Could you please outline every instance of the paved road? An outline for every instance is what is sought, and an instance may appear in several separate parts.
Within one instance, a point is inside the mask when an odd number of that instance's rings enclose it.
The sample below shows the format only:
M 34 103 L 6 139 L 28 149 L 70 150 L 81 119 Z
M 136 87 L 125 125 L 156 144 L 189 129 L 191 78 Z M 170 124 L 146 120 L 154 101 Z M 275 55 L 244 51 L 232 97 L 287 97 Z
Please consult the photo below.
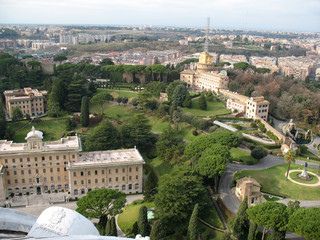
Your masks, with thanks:
M 283 157 L 277 157 L 272 155 L 268 155 L 260 160 L 258 164 L 254 165 L 246 165 L 234 164 L 230 163 L 227 165 L 227 169 L 223 175 L 220 181 L 218 192 L 220 197 L 226 206 L 233 214 L 237 213 L 239 207 L 239 203 L 236 199 L 230 188 L 232 183 L 234 174 L 238 171 L 247 170 L 260 170 L 269 168 L 273 166 L 285 163 Z M 320 207 L 320 201 L 308 201 L 300 200 L 300 207 Z M 299 239 L 305 239 L 293 233 L 287 232 L 286 239 L 298 240 Z M 318 165 L 309 162 L 308 166 L 316 169 Z M 305 162 L 297 159 L 294 163 L 304 165 Z M 286 203 L 292 199 L 282 199 L 278 201 L 286 204 Z

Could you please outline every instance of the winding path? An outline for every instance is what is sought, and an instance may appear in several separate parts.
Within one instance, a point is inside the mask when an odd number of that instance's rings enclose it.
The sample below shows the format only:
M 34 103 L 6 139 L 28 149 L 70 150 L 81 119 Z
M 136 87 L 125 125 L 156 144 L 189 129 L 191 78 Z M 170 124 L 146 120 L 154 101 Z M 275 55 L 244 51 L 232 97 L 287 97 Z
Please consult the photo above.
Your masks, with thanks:
M 254 165 L 244 165 L 228 163 L 227 165 L 227 169 L 222 176 L 219 186 L 218 192 L 220 197 L 226 206 L 233 214 L 237 213 L 239 207 L 239 203 L 236 199 L 230 188 L 232 183 L 234 174 L 238 171 L 249 170 L 260 170 L 269 168 L 273 166 L 279 165 L 285 163 L 283 157 L 277 157 L 272 155 L 268 155 L 260 160 L 258 164 Z M 320 207 L 320 201 L 310 201 L 300 200 L 300 206 L 305 207 L 313 207 L 311 206 Z M 319 166 L 309 162 L 309 167 L 316 168 Z M 298 164 L 304 164 L 304 161 L 296 160 L 295 163 Z M 290 200 L 288 199 L 285 201 L 280 200 L 279 202 L 286 202 Z

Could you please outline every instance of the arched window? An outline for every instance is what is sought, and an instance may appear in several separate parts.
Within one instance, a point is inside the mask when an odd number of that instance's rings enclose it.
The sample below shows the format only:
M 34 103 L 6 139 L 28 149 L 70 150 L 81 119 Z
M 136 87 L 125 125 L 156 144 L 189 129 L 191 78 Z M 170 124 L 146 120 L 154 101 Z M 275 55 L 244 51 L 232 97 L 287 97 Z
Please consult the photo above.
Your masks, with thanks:
M 132 184 L 128 184 L 130 185 L 128 187 L 130 191 L 132 188 Z
M 62 185 L 60 183 L 58 186 L 59 191 L 60 190 L 62 189 Z
M 44 191 L 48 191 L 48 186 L 45 185 L 44 187 Z
M 81 189 L 81 194 L 85 194 L 85 189 Z
M 135 185 L 135 189 L 139 189 L 139 184 L 137 182 Z
M 122 190 L 126 190 L 126 185 L 122 185 Z
M 78 195 L 78 190 L 76 189 L 74 189 L 74 195 Z
M 51 190 L 55 190 L 55 185 L 51 185 Z
M 116 185 L 115 188 L 117 190 L 119 190 L 119 185 Z

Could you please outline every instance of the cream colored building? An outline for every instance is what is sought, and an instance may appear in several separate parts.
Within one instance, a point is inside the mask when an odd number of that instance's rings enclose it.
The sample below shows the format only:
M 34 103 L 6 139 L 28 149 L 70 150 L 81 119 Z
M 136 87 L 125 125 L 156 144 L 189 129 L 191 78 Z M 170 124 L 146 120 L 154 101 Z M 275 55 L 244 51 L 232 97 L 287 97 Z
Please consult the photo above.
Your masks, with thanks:
M 230 98 L 227 100 L 227 108 L 231 110 L 231 112 L 234 112 L 235 110 L 239 113 L 245 113 L 246 111 L 246 104 L 241 102 L 242 101 L 240 101 L 236 99 Z
M 4 91 L 5 101 L 7 110 L 11 119 L 12 115 L 12 112 L 13 108 L 18 107 L 24 115 L 29 114 L 30 116 L 41 115 L 45 113 L 45 105 L 46 101 L 45 100 L 47 93 L 46 91 L 38 91 L 37 89 L 25 88 L 24 89 L 14 90 L 10 90 Z
M 246 105 L 247 105 L 246 112 L 246 116 L 247 118 L 251 118 L 255 119 L 257 115 L 258 116 L 264 120 L 266 121 L 268 118 L 269 101 L 264 100 L 264 97 L 260 96 L 262 97 L 250 97 L 247 102 Z
M 117 189 L 127 193 L 133 193 L 142 192 L 142 172 L 144 161 L 137 149 L 117 150 L 97 152 L 82 152 L 80 137 L 72 136 L 53 141 L 42 141 L 43 137 L 42 132 L 35 130 L 33 126 L 26 138 L 27 143 L 13 143 L 12 141 L 0 140 L 0 201 L 12 195 L 22 195 L 43 194 L 53 192 L 65 192 L 66 196 L 79 197 L 84 194 L 93 189 L 100 188 L 108 188 Z
M 260 192 L 261 186 L 256 180 L 252 178 L 245 177 L 243 178 L 237 180 L 237 181 L 235 193 L 236 196 L 240 202 L 244 200 L 245 196 L 249 197 L 248 198 L 248 206 L 253 205 L 261 203 L 262 197 L 261 190 Z
M 200 75 L 198 82 L 198 87 L 203 90 L 210 91 L 215 91 L 216 93 L 220 90 L 218 89 L 228 89 L 229 80 L 228 75 L 217 72 L 205 72 Z

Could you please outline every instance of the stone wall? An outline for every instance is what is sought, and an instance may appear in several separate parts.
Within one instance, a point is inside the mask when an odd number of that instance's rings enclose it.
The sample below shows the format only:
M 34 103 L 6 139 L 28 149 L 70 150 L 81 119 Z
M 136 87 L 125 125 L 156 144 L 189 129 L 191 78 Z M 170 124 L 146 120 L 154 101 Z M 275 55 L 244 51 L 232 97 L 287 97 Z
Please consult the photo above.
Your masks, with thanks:
M 246 103 L 249 99 L 248 97 L 234 92 L 232 92 L 228 90 L 223 89 L 219 89 L 219 94 L 221 94 L 225 96 L 225 97 L 237 99 L 244 103 Z
M 285 140 L 285 136 L 278 131 L 274 128 L 268 123 L 264 120 L 258 116 L 255 117 L 255 118 L 265 125 L 266 129 L 271 132 L 278 137 L 278 139 L 285 141 L 283 140 Z

